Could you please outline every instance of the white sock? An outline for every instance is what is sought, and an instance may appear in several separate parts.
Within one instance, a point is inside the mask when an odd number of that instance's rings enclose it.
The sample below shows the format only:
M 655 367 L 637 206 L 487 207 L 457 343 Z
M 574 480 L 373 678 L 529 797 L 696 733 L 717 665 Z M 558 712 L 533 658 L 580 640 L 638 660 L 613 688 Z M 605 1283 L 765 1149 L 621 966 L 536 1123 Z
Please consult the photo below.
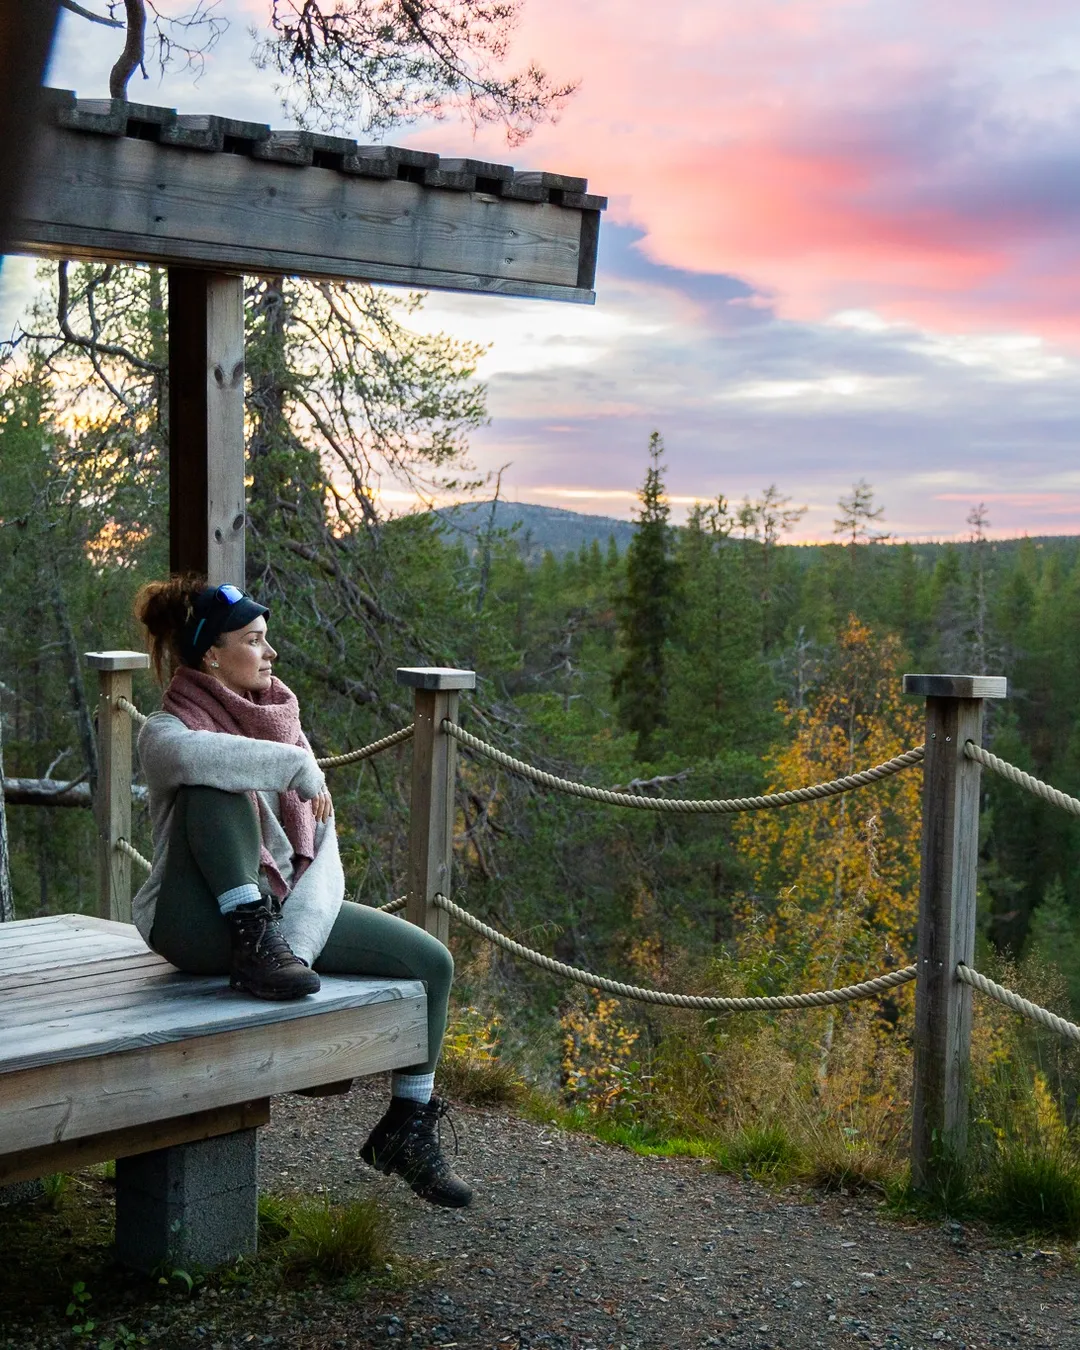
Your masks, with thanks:
M 226 915 L 231 913 L 240 906 L 258 902 L 261 898 L 258 886 L 252 883 L 248 883 L 231 889 L 216 897 L 221 913 Z
M 434 1072 L 425 1074 L 407 1074 L 392 1072 L 391 1085 L 392 1096 L 423 1103 L 430 1102 L 434 1086 Z

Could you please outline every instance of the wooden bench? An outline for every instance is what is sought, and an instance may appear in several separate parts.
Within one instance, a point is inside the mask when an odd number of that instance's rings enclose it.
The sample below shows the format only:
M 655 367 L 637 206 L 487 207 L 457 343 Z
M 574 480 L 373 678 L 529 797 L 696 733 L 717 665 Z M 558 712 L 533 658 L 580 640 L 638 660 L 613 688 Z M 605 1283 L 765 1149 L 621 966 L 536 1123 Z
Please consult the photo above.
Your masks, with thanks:
M 149 1270 L 165 1260 L 210 1266 L 255 1250 L 257 1206 L 256 1129 L 269 1120 L 269 1097 L 416 1063 L 426 1057 L 426 1000 L 422 983 L 355 977 L 324 977 L 320 993 L 291 1003 L 266 1003 L 229 990 L 227 978 L 185 976 L 148 950 L 133 926 L 79 914 L 0 924 L 0 1186 L 105 1160 L 117 1159 L 117 1254 L 126 1264 Z

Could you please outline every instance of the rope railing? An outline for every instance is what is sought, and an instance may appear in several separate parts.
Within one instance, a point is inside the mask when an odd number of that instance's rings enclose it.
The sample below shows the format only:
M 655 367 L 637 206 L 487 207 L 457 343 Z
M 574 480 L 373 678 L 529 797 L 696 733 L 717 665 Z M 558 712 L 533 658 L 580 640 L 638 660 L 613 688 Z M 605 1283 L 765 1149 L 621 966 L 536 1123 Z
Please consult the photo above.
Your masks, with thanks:
M 140 726 L 145 724 L 149 719 L 148 715 L 143 713 L 138 707 L 125 697 L 121 696 L 116 699 L 116 706 L 121 710 L 128 714 L 132 721 Z
M 844 988 L 770 997 L 724 997 L 689 995 L 629 985 L 565 964 L 521 944 L 492 928 L 441 894 L 435 894 L 434 904 L 495 945 L 528 962 L 576 983 L 630 1000 L 681 1008 L 723 1012 L 792 1010 L 831 1006 L 874 996 L 915 980 L 918 968 L 914 965 Z
M 403 896 L 396 898 L 376 907 L 379 911 L 390 914 L 394 914 L 405 908 L 407 901 L 407 897 Z
M 806 787 L 759 796 L 712 800 L 691 800 L 647 797 L 595 787 L 555 776 L 515 758 L 474 736 L 446 718 L 442 723 L 442 729 L 461 743 L 513 773 L 555 791 L 611 805 L 664 812 L 683 813 L 724 814 L 782 807 L 821 799 L 852 791 L 902 771 L 922 761 L 925 754 L 924 746 L 915 747 L 885 762 L 855 774 Z
M 1000 758 L 970 740 L 965 743 L 965 753 L 967 757 L 990 769 L 1008 781 L 1023 788 L 1032 794 L 1074 815 L 1080 816 L 1080 800 L 1061 791 Z
M 410 739 L 414 733 L 414 725 L 410 724 L 403 728 L 359 749 L 341 754 L 317 758 L 316 763 L 321 769 L 339 767 L 373 757 L 389 749 Z M 116 699 L 116 706 L 127 714 L 137 725 L 144 725 L 150 718 L 124 696 Z
M 116 849 L 124 854 L 140 866 L 148 873 L 152 871 L 152 863 L 125 838 L 118 838 L 115 844 Z
M 961 962 L 957 967 L 956 974 L 958 979 L 1016 1012 L 1072 1041 L 1080 1043 L 1080 1026 L 1058 1016 L 1046 1009 L 1023 998 L 1014 992 L 996 983 Z
M 414 735 L 414 724 L 410 724 L 360 749 L 338 755 L 317 758 L 316 763 L 321 768 L 339 767 L 375 756 L 397 745 L 409 740 Z

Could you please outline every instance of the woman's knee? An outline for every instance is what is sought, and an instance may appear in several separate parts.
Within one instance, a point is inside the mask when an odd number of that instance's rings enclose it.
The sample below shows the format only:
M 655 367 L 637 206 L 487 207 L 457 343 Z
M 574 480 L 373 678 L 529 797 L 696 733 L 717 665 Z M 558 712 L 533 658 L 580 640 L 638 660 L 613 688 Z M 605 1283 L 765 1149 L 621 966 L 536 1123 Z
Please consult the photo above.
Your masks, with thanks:
M 450 988 L 454 975 L 454 960 L 449 948 L 432 936 L 425 954 L 425 979 L 438 987 Z
M 250 794 L 245 792 L 237 793 L 202 785 L 185 785 L 177 790 L 177 805 L 182 804 L 189 819 L 194 816 L 218 826 L 226 822 L 241 822 L 246 825 L 250 820 L 258 829 L 258 815 Z

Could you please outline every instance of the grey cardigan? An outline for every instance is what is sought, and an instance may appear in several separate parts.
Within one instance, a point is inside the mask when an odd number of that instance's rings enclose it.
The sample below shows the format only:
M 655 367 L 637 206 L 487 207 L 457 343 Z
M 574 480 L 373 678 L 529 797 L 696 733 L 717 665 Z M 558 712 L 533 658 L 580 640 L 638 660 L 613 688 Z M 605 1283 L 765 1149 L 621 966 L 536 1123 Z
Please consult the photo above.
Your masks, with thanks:
M 165 867 L 177 789 L 183 786 L 208 786 L 231 792 L 256 792 L 263 840 L 287 884 L 292 880 L 292 849 L 277 816 L 277 794 L 292 788 L 306 801 L 325 790 L 325 777 L 307 748 L 220 732 L 191 730 L 173 714 L 151 714 L 138 736 L 138 753 L 149 791 L 154 849 L 152 872 L 133 899 L 133 920 L 148 946 Z M 283 903 L 282 931 L 296 955 L 311 964 L 323 949 L 344 898 L 344 882 L 333 819 L 316 825 L 314 858 Z

